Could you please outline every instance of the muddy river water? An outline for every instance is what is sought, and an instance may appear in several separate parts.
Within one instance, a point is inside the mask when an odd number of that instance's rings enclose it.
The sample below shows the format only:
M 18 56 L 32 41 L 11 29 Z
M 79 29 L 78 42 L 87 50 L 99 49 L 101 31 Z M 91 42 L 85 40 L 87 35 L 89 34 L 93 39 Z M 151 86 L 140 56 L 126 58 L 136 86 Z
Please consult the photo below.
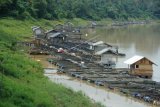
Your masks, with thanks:
M 74 78 L 69 77 L 65 75 L 60 75 L 56 74 L 56 70 L 53 70 L 45 69 L 45 75 L 52 81 L 56 83 L 64 85 L 66 87 L 73 89 L 75 91 L 82 91 L 82 93 L 83 93 L 91 99 L 97 102 L 99 102 L 107 107 L 151 107 L 151 106 L 144 103 L 138 101 L 132 98 L 124 96 L 121 95 L 116 93 L 117 92 L 110 91 L 106 89 L 96 86 L 87 82 L 84 82 L 80 80 L 78 80 Z
M 104 41 L 104 42 L 117 46 L 119 46 L 119 52 L 125 53 L 127 55 L 124 57 L 113 57 L 113 60 L 115 60 L 118 68 L 124 68 L 128 66 L 122 62 L 130 58 L 135 55 L 139 55 L 144 56 L 148 58 L 156 64 L 158 65 L 156 67 L 154 64 L 153 69 L 154 71 L 152 79 L 160 82 L 160 24 L 156 23 L 153 24 L 141 25 L 133 25 L 122 27 L 107 28 L 103 28 L 89 29 L 84 31 L 88 33 L 87 39 L 93 38 L 96 36 L 97 36 L 96 40 Z M 103 56 L 103 60 L 106 60 L 104 59 L 108 57 L 107 56 Z

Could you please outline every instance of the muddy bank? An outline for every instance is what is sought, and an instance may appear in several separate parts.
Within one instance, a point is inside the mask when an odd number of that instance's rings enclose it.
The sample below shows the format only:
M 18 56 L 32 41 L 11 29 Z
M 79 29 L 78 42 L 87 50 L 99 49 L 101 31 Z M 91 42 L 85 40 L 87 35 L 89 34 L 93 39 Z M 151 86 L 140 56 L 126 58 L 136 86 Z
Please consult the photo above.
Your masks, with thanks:
M 52 64 L 47 61 L 48 58 L 54 58 L 54 56 L 48 55 L 29 55 L 30 58 L 40 63 L 43 67 L 44 68 L 56 68 L 56 66 Z

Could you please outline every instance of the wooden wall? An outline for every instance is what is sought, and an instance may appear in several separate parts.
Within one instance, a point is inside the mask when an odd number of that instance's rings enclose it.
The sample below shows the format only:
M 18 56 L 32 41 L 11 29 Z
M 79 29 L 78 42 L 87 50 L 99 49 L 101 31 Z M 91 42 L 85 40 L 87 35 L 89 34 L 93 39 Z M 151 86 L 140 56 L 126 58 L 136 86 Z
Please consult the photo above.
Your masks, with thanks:
M 144 58 L 143 59 L 131 65 L 131 73 L 134 75 L 145 76 L 152 77 L 153 71 L 152 64 L 153 63 L 148 60 L 149 59 Z M 136 65 L 138 65 L 138 68 L 136 68 Z

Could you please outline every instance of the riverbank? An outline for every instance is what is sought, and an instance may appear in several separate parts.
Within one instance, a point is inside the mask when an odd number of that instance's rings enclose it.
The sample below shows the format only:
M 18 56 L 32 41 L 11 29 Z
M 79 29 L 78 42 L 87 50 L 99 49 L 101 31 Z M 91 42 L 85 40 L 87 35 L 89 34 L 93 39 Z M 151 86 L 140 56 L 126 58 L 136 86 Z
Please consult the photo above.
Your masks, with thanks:
M 67 19 L 55 20 L 47 20 L 43 19 L 35 20 L 19 20 L 11 18 L 2 18 L 4 19 L 0 19 L 1 29 L 9 34 L 17 34 L 18 39 L 25 39 L 32 36 L 32 32 L 31 27 L 34 26 L 41 26 L 44 30 L 48 30 L 49 29 L 55 28 L 56 25 L 62 25 L 68 23 L 66 22 L 71 22 L 71 24 L 75 27 L 91 27 L 93 23 L 91 22 L 95 22 L 98 26 L 99 25 L 110 27 L 115 24 L 117 23 L 118 25 L 121 24 L 145 24 L 145 22 L 152 22 L 159 23 L 160 21 L 158 20 L 152 20 L 136 19 L 132 19 L 128 21 L 115 20 L 107 19 L 103 19 L 100 21 L 96 21 L 86 20 L 78 18 L 75 18 L 71 20 Z M 21 30 L 18 30 L 19 29 Z
M 47 78 L 43 75 L 44 72 L 41 64 L 38 63 L 31 59 L 26 55 L 27 49 L 24 49 L 24 47 L 18 47 L 16 46 L 16 42 L 22 40 L 29 40 L 32 34 L 31 30 L 31 26 L 38 25 L 42 26 L 46 28 L 52 28 L 52 24 L 51 26 L 50 23 L 51 21 L 44 20 L 34 21 L 26 20 L 22 21 L 20 20 L 16 20 L 8 18 L 9 19 L 0 19 L 0 74 L 0 107 L 65 107 L 101 107 L 101 105 L 96 103 L 94 103 L 86 97 L 80 92 L 75 92 L 72 90 L 64 87 L 64 86 L 56 84 L 52 82 Z

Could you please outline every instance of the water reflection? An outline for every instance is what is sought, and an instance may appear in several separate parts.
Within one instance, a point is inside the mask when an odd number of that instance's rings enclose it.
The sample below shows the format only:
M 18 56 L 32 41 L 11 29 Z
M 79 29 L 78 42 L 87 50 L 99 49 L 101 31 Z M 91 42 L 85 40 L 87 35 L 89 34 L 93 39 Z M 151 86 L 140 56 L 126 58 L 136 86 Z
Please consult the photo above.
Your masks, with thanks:
M 88 31 L 89 35 L 88 38 L 91 38 L 95 36 L 99 35 L 99 37 L 95 39 L 100 40 L 101 40 L 107 43 L 109 43 L 113 45 L 117 45 L 120 47 L 119 51 L 125 53 L 126 55 L 127 56 L 123 58 L 121 57 L 117 59 L 117 67 L 122 67 L 120 68 L 127 67 L 127 65 L 123 64 L 124 61 L 129 58 L 135 55 L 139 55 L 144 56 L 150 59 L 158 65 L 159 65 L 159 66 L 154 66 L 154 69 L 153 80 L 158 81 L 160 81 L 160 30 L 160 24 L 150 24 L 146 25 L 135 25 L 126 27 L 116 28 L 111 28 L 93 29 Z
M 100 87 L 92 85 L 89 83 L 85 83 L 85 82 L 74 79 L 71 78 L 63 75 L 51 74 L 44 74 L 47 76 L 53 81 L 57 83 L 61 84 L 67 87 L 71 88 L 75 91 L 81 91 L 90 98 L 97 102 L 99 102 L 106 106 L 107 107 L 149 107 L 148 105 L 138 102 L 137 102 L 131 98 L 125 97 L 126 96 L 121 96 L 115 93 L 108 91 L 110 90 L 101 89 Z

